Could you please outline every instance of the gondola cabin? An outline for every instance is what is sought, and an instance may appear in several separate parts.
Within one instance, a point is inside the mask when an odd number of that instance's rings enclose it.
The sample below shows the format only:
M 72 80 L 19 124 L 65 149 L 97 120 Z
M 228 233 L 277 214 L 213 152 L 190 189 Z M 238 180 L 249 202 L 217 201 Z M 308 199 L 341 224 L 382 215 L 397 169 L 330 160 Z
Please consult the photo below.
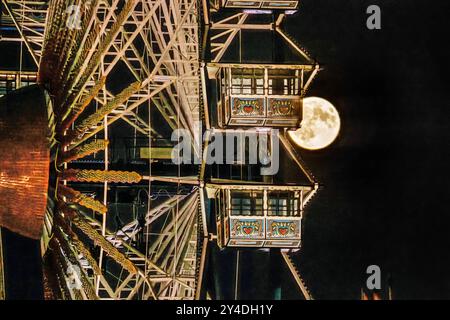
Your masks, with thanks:
M 265 0 L 219 0 L 221 8 L 240 9 L 253 9 L 276 10 L 297 10 L 299 3 L 299 1 L 287 0 L 279 0 L 275 1 Z
M 242 64 L 237 65 L 227 64 L 208 64 L 208 74 L 210 79 L 215 79 L 216 86 L 217 102 L 216 110 L 210 112 L 219 128 L 252 127 L 273 127 L 298 128 L 302 119 L 302 99 L 305 74 L 311 71 L 315 66 L 311 65 L 276 65 Z
M 305 186 L 242 185 L 211 185 L 207 184 L 208 196 L 214 200 L 217 234 L 217 240 L 219 247 L 264 247 L 299 248 L 301 243 L 301 223 L 305 199 L 313 193 L 313 187 Z

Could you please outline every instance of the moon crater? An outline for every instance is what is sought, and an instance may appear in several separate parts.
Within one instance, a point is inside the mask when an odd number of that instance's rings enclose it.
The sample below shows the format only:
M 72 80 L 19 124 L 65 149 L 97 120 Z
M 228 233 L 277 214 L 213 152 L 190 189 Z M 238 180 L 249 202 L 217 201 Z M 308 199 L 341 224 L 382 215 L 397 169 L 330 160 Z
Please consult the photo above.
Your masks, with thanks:
M 322 149 L 330 145 L 337 138 L 340 128 L 340 117 L 335 107 L 328 101 L 322 98 L 316 97 L 308 97 L 303 99 L 303 117 L 300 128 L 295 131 L 289 132 L 289 136 L 296 144 L 302 148 L 310 150 L 317 150 Z

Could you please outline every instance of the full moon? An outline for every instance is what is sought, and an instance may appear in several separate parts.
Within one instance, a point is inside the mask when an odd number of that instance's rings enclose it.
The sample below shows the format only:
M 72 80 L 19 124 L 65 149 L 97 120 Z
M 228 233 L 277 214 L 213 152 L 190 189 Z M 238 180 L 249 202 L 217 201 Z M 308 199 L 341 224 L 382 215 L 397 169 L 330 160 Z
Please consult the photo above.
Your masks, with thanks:
M 322 149 L 330 145 L 336 138 L 340 129 L 340 117 L 335 107 L 328 101 L 322 98 L 316 97 L 308 97 L 303 99 L 303 118 L 301 124 L 301 128 L 295 131 L 289 131 L 289 136 L 296 144 L 302 148 L 310 150 L 317 150 Z

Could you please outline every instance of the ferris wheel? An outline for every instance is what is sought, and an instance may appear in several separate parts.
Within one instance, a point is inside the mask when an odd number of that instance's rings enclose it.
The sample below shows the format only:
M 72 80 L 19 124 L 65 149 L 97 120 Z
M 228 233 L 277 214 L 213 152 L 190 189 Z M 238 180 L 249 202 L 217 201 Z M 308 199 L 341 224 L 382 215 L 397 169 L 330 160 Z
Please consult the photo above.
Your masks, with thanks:
M 3 175 L 0 181 L 0 198 L 9 197 L 8 218 L 0 221 L 1 225 L 28 237 L 41 239 L 46 293 L 48 299 L 190 299 L 213 298 L 205 287 L 205 270 L 211 245 L 226 250 L 279 250 L 301 294 L 307 299 L 313 299 L 292 257 L 301 246 L 305 207 L 318 191 L 319 183 L 306 168 L 288 135 L 289 131 L 298 128 L 302 120 L 303 98 L 320 69 L 319 65 L 282 27 L 284 19 L 298 9 L 299 1 L 283 0 L 94 0 L 8 1 L 2 0 L 38 68 L 37 86 L 24 87 L 4 97 L 8 102 L 8 116 L 1 114 L 0 136 L 7 148 L 0 149 Z M 281 152 L 293 164 L 297 179 L 286 179 L 286 172 L 265 174 L 268 163 L 249 163 L 244 159 L 211 163 L 208 157 L 217 137 L 231 132 L 239 137 L 254 134 L 258 148 L 254 152 L 270 157 Z M 289 65 L 280 61 L 246 61 L 242 54 L 247 37 L 264 32 L 294 52 L 297 60 Z M 120 135 L 132 136 L 126 162 L 117 162 L 113 140 Z M 190 157 L 174 163 L 174 149 L 181 141 L 180 135 L 173 132 L 183 132 L 183 140 L 188 140 Z M 125 217 L 119 216 L 121 189 L 135 195 Z M 252 154 L 247 145 L 242 153 Z M 18 188 L 25 188 L 26 193 L 17 193 Z

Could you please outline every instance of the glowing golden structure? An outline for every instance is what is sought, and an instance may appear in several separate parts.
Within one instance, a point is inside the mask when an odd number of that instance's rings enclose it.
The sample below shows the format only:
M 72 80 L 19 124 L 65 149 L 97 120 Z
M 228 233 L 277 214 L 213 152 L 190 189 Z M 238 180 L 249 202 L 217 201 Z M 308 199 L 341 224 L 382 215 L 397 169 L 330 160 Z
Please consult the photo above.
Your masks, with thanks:
M 102 170 L 79 170 L 70 168 L 71 163 L 75 160 L 87 157 L 99 152 L 108 153 L 108 139 L 83 142 L 89 138 L 93 128 L 107 126 L 105 119 L 129 102 L 134 95 L 148 92 L 149 86 L 141 88 L 141 81 L 131 82 L 115 96 L 106 90 L 107 73 L 99 75 L 99 66 L 104 67 L 103 59 L 118 35 L 122 33 L 122 26 L 141 1 L 127 1 L 119 10 L 119 15 L 115 15 L 116 4 L 109 8 L 108 20 L 114 15 L 113 25 L 107 28 L 108 21 L 101 28 L 94 20 L 109 4 L 96 1 L 81 1 L 84 7 L 81 28 L 69 28 L 66 23 L 70 13 L 66 10 L 69 5 L 80 5 L 79 1 L 65 1 L 55 0 L 48 4 L 40 1 L 17 2 L 9 1 L 5 5 L 21 36 L 36 63 L 40 63 L 38 75 L 32 78 L 40 84 L 20 89 L 0 98 L 0 221 L 0 225 L 28 237 L 40 239 L 45 228 L 43 252 L 48 248 L 46 258 L 56 271 L 57 286 L 66 299 L 96 299 L 98 295 L 91 279 L 84 270 L 80 279 L 83 289 L 72 290 L 66 286 L 67 269 L 72 265 L 82 268 L 78 260 L 80 253 L 97 276 L 101 278 L 99 283 L 106 283 L 99 265 L 93 257 L 88 247 L 81 241 L 76 232 L 85 235 L 97 246 L 131 274 L 138 275 L 138 269 L 128 258 L 105 238 L 104 231 L 94 228 L 77 211 L 80 205 L 90 211 L 104 215 L 107 211 L 107 201 L 101 202 L 68 186 L 69 182 L 102 182 L 105 186 L 109 183 L 137 183 L 143 178 L 136 172 L 109 171 L 107 166 Z M 38 41 L 29 39 L 28 30 L 43 28 L 47 21 L 47 30 Z M 35 12 L 46 13 L 48 5 L 48 16 L 42 22 Z M 29 17 L 19 22 L 24 25 L 20 28 L 17 14 Z M 98 102 L 100 95 L 108 95 L 108 101 Z M 93 114 L 88 108 L 94 104 L 100 104 Z M 148 94 L 138 99 L 141 103 L 148 99 Z M 49 201 L 47 194 L 57 196 Z
M 135 172 L 120 171 L 116 171 L 110 170 L 111 171 L 95 170 L 87 170 L 69 169 L 62 172 L 61 179 L 69 181 L 88 182 L 103 182 L 128 183 L 137 183 L 142 180 L 142 176 Z
M 5 298 L 5 279 L 4 274 L 3 255 L 2 234 L 2 232 L 1 227 L 0 229 L 0 300 L 4 300 Z
M 121 104 L 125 102 L 132 94 L 139 90 L 140 86 L 141 86 L 139 82 L 135 82 L 130 85 L 117 95 L 113 99 L 103 106 L 98 110 L 80 123 L 80 125 L 75 126 L 75 130 L 79 136 L 81 135 L 91 128 L 94 125 L 98 123 L 107 115 L 117 108 Z
M 185 128 L 195 142 L 206 131 L 236 127 L 273 129 L 281 127 L 280 137 L 289 157 L 304 170 L 296 152 L 285 138 L 285 129 L 297 127 L 302 118 L 302 98 L 320 68 L 305 50 L 282 30 L 281 25 L 288 11 L 297 9 L 298 1 L 283 0 L 271 1 L 240 1 L 154 0 L 105 1 L 53 0 L 47 2 L 31 1 L 3 1 L 32 57 L 39 69 L 40 90 L 46 90 L 51 97 L 53 114 L 42 111 L 42 123 L 17 118 L 28 123 L 16 129 L 13 119 L 0 113 L 0 135 L 14 133 L 8 145 L 0 145 L 0 201 L 17 210 L 14 220 L 0 206 L 0 224 L 38 239 L 43 226 L 44 212 L 49 248 L 45 255 L 46 277 L 53 285 L 49 296 L 65 299 L 201 299 L 208 244 L 217 239 L 220 247 L 263 247 L 296 248 L 300 247 L 302 210 L 317 190 L 318 183 L 306 173 L 308 180 L 305 185 L 271 185 L 242 180 L 213 183 L 205 173 L 206 161 L 198 166 L 199 176 L 153 176 L 139 173 L 109 170 L 108 134 L 117 121 L 122 121 L 150 140 L 162 137 L 154 123 L 140 117 L 139 108 L 157 108 L 170 130 Z M 134 219 L 118 230 L 107 230 L 108 187 L 110 183 L 139 183 L 143 178 L 149 182 L 149 199 L 151 181 L 189 185 L 189 194 L 176 194 L 155 206 L 149 206 L 142 220 Z M 244 30 L 275 32 L 305 60 L 297 65 L 222 63 L 228 50 Z M 31 180 L 10 179 L 9 170 L 18 166 L 6 161 L 13 154 L 15 159 L 32 158 L 26 152 L 45 146 L 46 157 L 33 158 L 33 166 L 39 171 L 35 175 L 26 164 L 18 175 L 30 177 Z M 233 215 L 233 201 L 238 199 L 260 202 L 263 207 L 253 215 Z M 78 169 L 73 161 L 90 156 L 100 151 L 104 168 L 100 170 Z M 104 196 L 96 195 L 97 200 L 76 190 L 78 182 L 99 184 Z M 219 232 L 209 230 L 206 201 L 218 201 L 216 220 Z M 21 132 L 24 128 L 39 129 L 46 127 L 51 133 L 45 144 Z M 292 205 L 280 216 L 270 216 L 273 197 Z M 215 81 L 221 91 L 217 98 L 219 112 L 209 109 L 212 99 L 208 92 L 210 82 Z M 73 18 L 67 8 L 72 5 L 82 7 L 79 27 L 72 27 L 67 23 Z M 75 267 L 81 271 L 77 278 L 82 287 L 67 286 L 68 271 Z M 276 10 L 275 21 L 260 23 L 250 9 L 255 9 L 269 18 Z M 112 281 L 104 272 L 106 261 L 114 263 L 117 270 Z M 46 206 L 46 195 L 54 187 L 56 196 L 54 207 Z M 248 218 L 260 221 L 261 236 L 253 237 L 257 224 L 245 224 Z M 193 143 L 193 149 L 200 158 L 209 145 L 200 146 Z M 36 107 L 37 99 L 19 97 L 29 108 Z M 25 141 L 23 150 L 11 141 L 19 137 Z M 136 244 L 140 237 L 146 238 L 145 250 Z M 149 166 L 155 160 L 154 153 L 148 152 Z M 291 266 L 290 270 L 299 278 L 298 270 Z M 49 166 L 55 174 L 49 180 Z M 40 179 L 35 185 L 24 182 Z M 242 238 L 239 232 L 247 233 L 248 238 Z M 112 90 L 112 83 L 121 85 Z M 44 111 L 51 104 L 46 100 Z M 21 188 L 31 186 L 25 193 Z M 122 77 L 125 68 L 128 77 Z
M 67 186 L 60 184 L 58 187 L 58 196 L 64 201 L 68 203 L 74 204 L 78 204 L 99 213 L 104 214 L 107 212 L 107 207 L 102 203 L 97 200 L 90 197 Z
M 48 96 L 42 87 L 35 85 L 22 88 L 0 98 L 0 225 L 20 234 L 35 239 L 40 239 L 42 231 L 45 209 L 47 205 L 47 192 L 49 176 L 51 138 L 53 134 L 49 120 L 52 116 L 51 104 Z
M 57 262 L 58 263 L 67 270 L 72 270 L 72 272 L 76 272 L 76 269 L 73 269 L 73 265 L 77 265 L 77 258 L 74 252 L 69 245 L 68 240 L 64 234 L 60 230 L 56 228 L 54 231 L 54 235 L 50 242 L 49 246 L 55 254 L 54 255 Z M 72 292 L 73 292 L 78 299 L 83 299 L 83 294 L 87 296 L 85 297 L 90 300 L 96 300 L 97 298 L 96 294 L 91 282 L 89 280 L 84 274 L 80 274 L 80 277 L 76 279 L 81 283 L 81 288 L 76 286 Z M 64 278 L 60 279 L 63 280 Z
M 60 132 L 65 132 L 76 120 L 83 112 L 85 109 L 98 94 L 104 85 L 105 85 L 106 77 L 102 77 L 93 87 L 89 89 L 89 93 L 78 103 L 74 107 L 70 109 L 69 114 L 64 119 L 61 124 L 60 128 L 58 128 Z
M 100 139 L 92 142 L 87 143 L 63 153 L 63 154 L 60 160 L 58 160 L 58 166 L 65 162 L 71 162 L 71 161 L 83 158 L 97 152 L 105 150 L 107 148 L 109 141 Z
M 90 225 L 77 211 L 63 205 L 62 206 L 62 213 L 64 214 L 64 218 L 74 224 L 77 230 L 90 238 L 95 244 L 100 246 L 108 255 L 112 256 L 114 260 L 123 266 L 126 270 L 132 274 L 136 274 L 137 270 L 136 266 L 124 255 L 119 251 L 109 242 Z

